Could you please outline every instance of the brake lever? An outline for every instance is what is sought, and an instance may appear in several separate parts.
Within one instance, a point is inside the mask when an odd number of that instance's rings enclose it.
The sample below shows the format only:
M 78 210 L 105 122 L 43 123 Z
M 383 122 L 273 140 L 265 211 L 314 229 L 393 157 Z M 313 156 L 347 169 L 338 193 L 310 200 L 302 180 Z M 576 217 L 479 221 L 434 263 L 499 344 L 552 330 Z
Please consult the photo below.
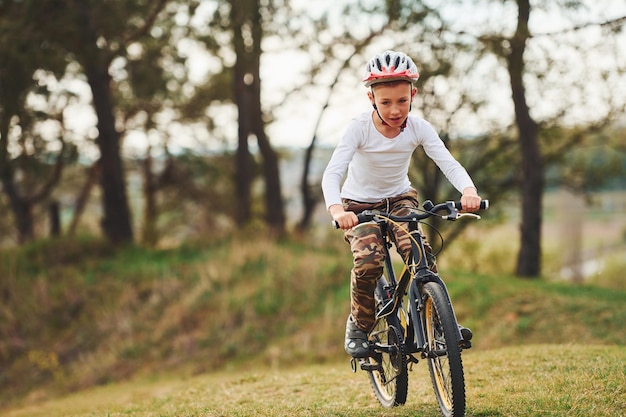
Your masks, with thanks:
M 481 219 L 481 216 L 477 214 L 468 212 L 464 212 L 462 213 L 457 211 L 453 214 L 451 215 L 447 215 L 439 216 L 444 220 L 454 221 L 457 220 L 463 217 L 470 217 L 476 219 Z
M 466 212 L 468 213 L 463 212 L 465 213 L 458 213 L 457 219 L 463 217 L 470 217 L 476 219 L 481 219 L 481 216 L 475 213 Z

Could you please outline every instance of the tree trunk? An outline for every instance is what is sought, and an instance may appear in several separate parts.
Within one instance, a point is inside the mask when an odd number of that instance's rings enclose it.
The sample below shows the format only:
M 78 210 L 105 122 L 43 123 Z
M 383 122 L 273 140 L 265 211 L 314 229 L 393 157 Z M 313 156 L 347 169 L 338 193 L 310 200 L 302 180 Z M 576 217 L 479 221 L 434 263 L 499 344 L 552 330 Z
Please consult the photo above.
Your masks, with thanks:
M 238 144 L 236 152 L 236 171 L 235 175 L 236 191 L 236 203 L 235 214 L 237 223 L 241 225 L 249 223 L 251 214 L 251 184 L 253 176 L 253 165 L 248 143 L 249 136 L 252 131 L 250 110 L 252 101 L 250 84 L 247 75 L 248 68 L 246 48 L 242 31 L 246 20 L 245 7 L 238 6 L 231 2 L 231 21 L 233 32 L 233 42 L 236 55 L 236 61 L 233 69 L 234 75 L 234 96 L 238 111 Z
M 279 168 L 279 159 L 277 154 L 272 148 L 263 130 L 262 120 L 257 120 L 257 137 L 260 149 L 263 156 L 263 171 L 265 183 L 265 191 L 266 219 L 269 226 L 276 236 L 281 237 L 285 235 L 285 216 L 281 190 L 281 186 Z M 261 119 L 260 114 L 258 119 Z
M 13 211 L 18 233 L 18 244 L 22 245 L 23 244 L 34 240 L 34 231 L 33 206 L 29 200 L 21 197 L 13 190 L 8 192 L 11 207 Z
M 146 153 L 146 157 L 143 162 L 142 166 L 143 176 L 143 190 L 144 202 L 142 236 L 142 242 L 147 245 L 154 246 L 159 242 L 159 231 L 157 225 L 159 213 L 157 202 L 157 193 L 164 187 L 173 183 L 174 167 L 174 161 L 165 145 L 166 162 L 163 169 L 160 174 L 153 173 L 154 165 L 152 155 L 152 148 L 149 146 Z
M 259 1 L 254 0 L 255 7 L 252 11 L 252 25 L 253 43 L 250 72 L 252 76 L 251 87 L 252 91 L 253 127 L 263 159 L 263 171 L 265 187 L 266 220 L 271 229 L 277 236 L 282 237 L 285 233 L 285 216 L 282 195 L 278 155 L 272 147 L 264 129 L 263 113 L 261 105 L 261 93 L 260 62 L 262 51 L 261 46 L 263 35 L 262 20 Z
M 60 210 L 59 204 L 57 201 L 53 201 L 48 204 L 49 224 L 50 237 L 59 237 L 61 233 Z
M 93 187 L 98 180 L 100 173 L 99 162 L 97 162 L 87 170 L 87 179 L 84 185 L 81 189 L 74 205 L 74 211 L 70 225 L 67 234 L 70 236 L 74 236 L 80 219 L 85 208 Z
M 34 221 L 32 212 L 33 206 L 32 202 L 28 199 L 21 196 L 18 191 L 13 181 L 13 172 L 9 165 L 9 160 L 4 160 L 2 164 L 6 164 L 2 169 L 2 183 L 3 189 L 8 198 L 11 209 L 12 210 L 18 235 L 18 244 L 22 244 L 34 240 Z
M 278 156 L 271 146 L 264 129 L 264 124 L 261 103 L 260 70 L 261 45 L 263 33 L 260 5 L 257 0 L 248 0 L 244 2 L 231 2 L 231 20 L 233 28 L 233 40 L 235 51 L 237 57 L 234 72 L 235 98 L 239 114 L 237 165 L 238 221 L 247 222 L 250 217 L 250 191 L 252 179 L 252 160 L 248 146 L 248 137 L 255 135 L 263 160 L 263 175 L 265 187 L 265 198 L 266 220 L 269 226 L 275 234 L 282 236 L 285 231 L 285 217 L 282 197 Z
M 310 169 L 317 136 L 315 133 L 306 151 L 304 161 L 303 172 L 301 180 L 300 189 L 302 194 L 303 212 L 302 217 L 298 225 L 298 232 L 303 233 L 309 226 L 316 206 L 319 200 L 315 195 L 309 182 Z
M 109 86 L 110 78 L 106 65 L 99 66 L 95 63 L 86 63 L 85 73 L 92 91 L 94 106 L 98 120 L 97 126 L 99 133 L 97 143 L 100 151 L 101 185 L 103 192 L 103 200 L 104 216 L 101 223 L 103 231 L 111 243 L 116 244 L 129 243 L 133 241 L 133 234 L 131 225 L 130 214 L 126 192 L 124 172 L 120 152 L 119 134 L 116 130 L 112 107 L 112 100 Z
M 157 245 L 158 237 L 156 224 L 157 218 L 156 195 L 157 188 L 158 188 L 156 179 L 152 172 L 153 170 L 153 160 L 151 154 L 151 149 L 149 146 L 146 157 L 142 164 L 143 176 L 143 185 L 144 207 L 143 214 L 142 243 L 151 246 Z
M 97 142 L 100 152 L 100 179 L 102 191 L 103 217 L 101 224 L 103 232 L 109 241 L 114 244 L 132 243 L 133 237 L 129 207 L 126 193 L 125 178 L 120 151 L 120 136 L 116 129 L 113 111 L 113 102 L 110 89 L 111 78 L 108 72 L 108 68 L 112 58 L 106 50 L 101 50 L 98 46 L 98 37 L 89 3 L 75 1 L 74 6 L 77 11 L 80 39 L 77 49 L 79 61 L 82 65 L 92 92 L 94 109 L 97 117 L 98 138 Z
M 518 0 L 519 15 L 517 28 L 514 37 L 510 40 L 511 48 L 508 58 L 508 66 L 515 112 L 515 118 L 519 136 L 522 162 L 521 190 L 522 194 L 521 245 L 517 261 L 516 274 L 521 277 L 536 277 L 540 275 L 541 267 L 541 244 L 542 200 L 544 184 L 543 162 L 538 141 L 538 126 L 531 116 L 526 102 L 525 89 L 523 82 L 524 66 L 524 53 L 527 41 L 530 36 L 528 24 L 531 9 L 529 0 Z
M 0 130 L 0 181 L 4 192 L 7 196 L 13 214 L 18 235 L 18 242 L 20 245 L 34 240 L 35 236 L 35 222 L 33 212 L 35 205 L 44 200 L 51 192 L 54 187 L 58 182 L 60 178 L 63 166 L 62 156 L 64 147 L 63 143 L 58 159 L 52 172 L 48 177 L 44 184 L 37 190 L 32 190 L 31 194 L 25 195 L 18 190 L 15 181 L 15 174 L 13 169 L 8 151 L 8 144 L 9 118 L 6 114 L 1 123 Z M 23 157 L 28 158 L 24 154 Z

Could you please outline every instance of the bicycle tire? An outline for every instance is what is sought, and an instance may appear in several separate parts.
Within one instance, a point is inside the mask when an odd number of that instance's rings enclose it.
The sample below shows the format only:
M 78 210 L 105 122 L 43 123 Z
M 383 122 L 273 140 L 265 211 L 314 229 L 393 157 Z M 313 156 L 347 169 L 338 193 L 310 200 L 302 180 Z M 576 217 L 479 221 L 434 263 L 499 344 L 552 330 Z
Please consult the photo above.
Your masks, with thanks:
M 424 325 L 426 340 L 430 352 L 439 352 L 435 354 L 428 354 L 427 360 L 432 383 L 440 409 L 444 417 L 461 417 L 465 415 L 466 404 L 464 374 L 460 348 L 458 344 L 458 331 L 453 311 L 443 290 L 439 284 L 433 282 L 425 283 L 422 291 L 424 306 L 421 314 Z
M 408 381 L 407 358 L 403 335 L 397 316 L 392 316 L 378 320 L 374 328 L 370 333 L 370 340 L 376 343 L 390 346 L 394 352 L 375 351 L 373 355 L 364 360 L 371 386 L 377 399 L 382 406 L 387 408 L 405 404 L 408 390 Z M 386 284 L 386 278 L 382 277 L 375 294 L 377 305 L 379 309 L 388 298 L 383 293 L 382 289 Z

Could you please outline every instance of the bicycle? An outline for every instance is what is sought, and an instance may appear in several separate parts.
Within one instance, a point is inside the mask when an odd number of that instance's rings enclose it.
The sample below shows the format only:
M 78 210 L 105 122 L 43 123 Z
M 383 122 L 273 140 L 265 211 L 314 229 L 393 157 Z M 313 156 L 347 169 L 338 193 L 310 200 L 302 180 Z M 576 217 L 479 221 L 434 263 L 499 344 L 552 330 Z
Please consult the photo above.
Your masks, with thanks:
M 352 371 L 357 373 L 357 368 L 367 371 L 375 396 L 383 407 L 391 407 L 405 404 L 408 392 L 408 367 L 420 361 L 415 355 L 428 361 L 430 375 L 436 397 L 442 414 L 446 417 L 464 417 L 466 404 L 464 373 L 461 355 L 462 350 L 470 348 L 472 343 L 464 339 L 457 321 L 446 285 L 440 276 L 429 269 L 418 224 L 423 220 L 435 216 L 452 221 L 468 216 L 480 219 L 476 214 L 459 212 L 462 208 L 460 202 L 447 202 L 435 205 L 430 201 L 424 201 L 421 212 L 415 211 L 408 215 L 398 216 L 379 211 L 365 211 L 357 215 L 360 223 L 374 221 L 379 225 L 383 237 L 385 257 L 384 273 L 378 281 L 375 293 L 376 307 L 376 322 L 368 337 L 370 353 L 366 358 L 351 358 Z M 411 235 L 411 254 L 405 263 L 398 282 L 389 251 L 392 239 L 389 223 L 407 223 L 406 232 Z M 480 209 L 488 209 L 488 200 L 482 200 Z M 404 307 L 405 296 L 408 302 L 408 312 Z

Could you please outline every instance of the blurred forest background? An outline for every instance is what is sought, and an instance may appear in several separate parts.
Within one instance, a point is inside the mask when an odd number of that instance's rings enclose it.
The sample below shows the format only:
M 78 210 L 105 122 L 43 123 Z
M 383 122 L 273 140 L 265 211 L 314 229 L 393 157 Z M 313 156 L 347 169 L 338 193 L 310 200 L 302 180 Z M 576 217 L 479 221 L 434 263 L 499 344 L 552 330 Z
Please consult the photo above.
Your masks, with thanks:
M 421 73 L 414 110 L 435 124 L 442 138 L 469 170 L 483 195 L 506 212 L 515 212 L 520 224 L 519 251 L 515 268 L 516 275 L 534 277 L 541 273 L 542 196 L 549 189 L 564 188 L 581 197 L 598 190 L 623 190 L 626 186 L 625 173 L 624 109 L 626 105 L 625 6 L 619 2 L 553 1 L 534 4 L 531 0 L 502 1 L 352 1 L 315 3 L 283 0 L 193 1 L 158 0 L 121 1 L 49 1 L 7 0 L 0 2 L 0 180 L 0 237 L 2 246 L 19 245 L 50 236 L 100 235 L 114 245 L 132 243 L 158 247 L 173 246 L 192 239 L 219 238 L 257 223 L 278 238 L 305 231 L 324 217 L 319 187 L 320 174 L 350 115 L 365 108 L 353 105 L 358 99 L 367 105 L 359 79 L 365 59 L 386 48 L 401 49 L 416 59 Z M 438 171 L 417 152 L 411 176 L 422 196 L 432 200 L 455 198 Z
M 203 372 L 260 352 L 267 363 L 328 360 L 341 353 L 350 260 L 340 234 L 331 228 L 321 199 L 320 176 L 350 117 L 370 107 L 360 80 L 365 60 L 384 49 L 402 50 L 414 58 L 421 73 L 412 111 L 428 119 L 492 205 L 483 222 L 433 223 L 447 242 L 440 259 L 443 270 L 455 269 L 450 287 L 460 319 L 478 331 L 477 349 L 543 341 L 624 344 L 624 257 L 626 242 L 626 2 L 609 0 L 320 0 L 0 0 L 0 388 L 0 403 L 28 393 L 28 401 L 46 397 L 40 387 L 68 391 L 126 378 L 141 372 L 177 370 L 193 362 L 191 373 Z M 418 149 L 409 174 L 424 200 L 442 201 L 459 198 L 435 166 Z M 594 285 L 562 287 L 543 277 Z M 439 237 L 429 229 L 435 247 Z

